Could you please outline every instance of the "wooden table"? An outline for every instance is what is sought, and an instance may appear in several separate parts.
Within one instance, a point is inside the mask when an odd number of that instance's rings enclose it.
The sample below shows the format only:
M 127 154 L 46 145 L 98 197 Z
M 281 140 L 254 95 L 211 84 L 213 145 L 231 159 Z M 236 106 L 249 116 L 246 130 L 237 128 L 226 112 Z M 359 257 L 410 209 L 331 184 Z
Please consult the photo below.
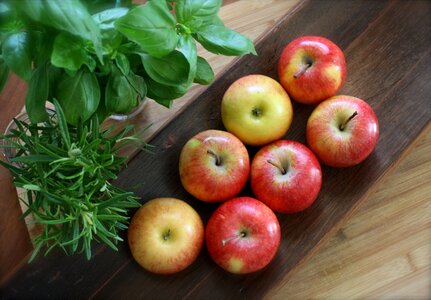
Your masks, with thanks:
M 262 294 L 269 298 L 284 298 L 289 297 L 294 299 L 313 298 L 371 298 L 414 297 L 422 299 L 430 297 L 431 267 L 431 220 L 429 196 L 431 179 L 430 138 L 429 125 L 403 152 L 399 165 L 391 168 L 392 174 L 386 177 L 379 188 L 369 193 L 369 199 L 332 237 L 319 252 L 323 242 L 316 246 L 293 271 Z M 226 24 L 249 36 L 255 40 L 273 26 L 277 20 L 294 8 L 294 12 L 310 5 L 319 5 L 335 9 L 343 3 L 324 4 L 320 2 L 302 3 L 297 7 L 297 1 L 280 1 L 230 1 L 222 8 L 221 15 Z M 25 226 L 16 221 L 20 211 L 16 199 L 13 195 L 7 174 L 0 170 L 1 210 L 0 226 L 5 229 L 0 234 L 0 265 L 1 277 L 5 282 L 11 273 L 9 268 L 18 267 L 31 248 Z M 148 133 L 148 139 L 156 135 L 162 127 L 194 100 L 194 96 L 203 91 L 203 87 L 197 87 L 183 99 L 178 100 L 172 110 L 165 110 L 152 103 L 136 123 L 154 123 L 152 131 Z M 418 1 L 414 1 L 407 4 L 398 2 L 386 4 L 384 8 L 378 11 L 371 3 L 360 3 L 364 6 L 370 4 L 370 14 L 377 13 L 368 26 L 379 32 L 379 25 L 391 23 L 389 12 L 396 13 L 406 11 L 408 15 L 403 17 L 404 22 L 415 22 L 411 7 L 422 6 L 422 15 L 431 15 L 430 6 Z M 20 109 L 23 97 L 23 83 L 13 78 L 6 91 L 2 95 L 0 101 L 0 125 L 4 126 L 13 115 Z M 348 63 L 348 72 L 355 73 L 360 72 L 365 76 L 370 72 L 388 72 L 388 78 L 394 69 L 385 65 L 369 65 L 375 60 L 364 55 L 359 59 L 352 59 L 353 65 Z M 209 59 L 219 74 L 231 60 L 208 55 Z M 346 30 L 337 35 L 341 40 L 342 35 L 357 34 L 354 28 L 338 28 L 334 27 L 339 31 Z M 416 22 L 428 29 L 428 49 L 430 45 L 430 22 L 425 19 Z M 402 45 L 407 53 L 418 44 L 424 44 L 421 40 Z M 293 26 L 294 34 L 308 33 L 314 28 L 298 28 Z M 15 285 L 4 285 L 5 292 L 12 295 Z M 349 44 L 347 58 L 355 55 Z M 354 84 L 348 80 L 351 92 L 362 93 L 354 90 Z M 383 46 L 372 50 L 392 52 Z M 43 263 L 48 269 L 50 260 L 49 256 Z M 429 85 L 419 92 L 419 96 L 429 89 Z M 375 38 L 386 33 L 382 31 L 375 34 Z M 394 37 L 398 42 L 408 37 Z M 11 100 L 21 104 L 11 106 Z M 403 34 L 401 21 L 399 32 Z M 84 272 L 77 267 L 74 271 Z M 395 47 L 398 45 L 386 45 L 386 47 Z M 373 67 L 383 69 L 374 71 Z M 371 39 L 370 48 L 374 45 Z M 156 115 L 162 117 L 155 120 Z M 327 31 L 330 36 L 334 33 Z M 395 65 L 402 62 L 396 61 Z

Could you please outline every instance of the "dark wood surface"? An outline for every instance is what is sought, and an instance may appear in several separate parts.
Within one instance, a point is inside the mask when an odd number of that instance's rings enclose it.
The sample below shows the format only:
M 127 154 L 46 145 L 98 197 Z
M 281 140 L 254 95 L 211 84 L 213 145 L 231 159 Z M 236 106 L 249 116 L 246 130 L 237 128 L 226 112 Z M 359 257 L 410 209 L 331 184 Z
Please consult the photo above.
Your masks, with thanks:
M 68 257 L 58 251 L 23 268 L 2 290 L 4 298 L 57 298 L 63 296 L 74 298 L 141 298 L 158 299 L 175 298 L 206 299 L 261 298 L 272 287 L 286 278 L 325 241 L 368 196 L 381 180 L 393 167 L 430 120 L 431 110 L 429 96 L 431 92 L 431 25 L 430 21 L 431 3 L 427 1 L 310 1 L 302 4 L 279 23 L 257 46 L 259 57 L 247 56 L 238 60 L 191 105 L 150 142 L 155 146 L 154 154 L 140 153 L 121 174 L 117 184 L 137 192 L 144 202 L 154 197 L 169 196 L 184 199 L 196 208 L 206 222 L 216 205 L 202 204 L 187 194 L 181 186 L 178 175 L 178 157 L 182 146 L 195 133 L 210 128 L 223 129 L 220 117 L 220 101 L 224 92 L 233 81 L 246 74 L 259 73 L 276 78 L 276 62 L 284 46 L 295 37 L 309 34 L 326 36 L 340 46 L 346 54 L 347 65 L 347 80 L 341 92 L 364 99 L 375 109 L 380 125 L 380 137 L 376 150 L 363 164 L 352 168 L 338 169 L 323 167 L 323 186 L 317 201 L 307 211 L 293 215 L 278 215 L 282 228 L 282 242 L 274 261 L 263 271 L 247 276 L 234 276 L 228 274 L 213 264 L 205 249 L 191 267 L 178 274 L 169 276 L 155 276 L 141 269 L 132 259 L 126 243 L 122 244 L 118 253 L 97 245 L 92 261 L 87 262 L 83 256 Z M 305 142 L 305 123 L 313 107 L 294 103 L 294 123 L 285 138 Z M 247 187 L 242 194 L 251 194 Z M 248 148 L 253 153 L 258 149 Z

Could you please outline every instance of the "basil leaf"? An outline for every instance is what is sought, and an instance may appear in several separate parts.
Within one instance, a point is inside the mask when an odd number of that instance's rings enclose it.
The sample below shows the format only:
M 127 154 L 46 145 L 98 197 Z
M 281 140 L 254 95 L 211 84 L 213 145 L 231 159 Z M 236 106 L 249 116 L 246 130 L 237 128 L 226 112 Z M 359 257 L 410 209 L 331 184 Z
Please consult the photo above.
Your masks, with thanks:
M 180 23 L 182 23 L 188 26 L 193 30 L 210 21 L 216 16 L 221 6 L 222 2 L 221 0 L 177 0 L 176 3 L 175 12 L 176 16 Z
M 92 57 L 87 53 L 85 49 L 85 45 L 84 41 L 80 38 L 72 35 L 68 33 L 60 33 L 55 39 L 52 53 L 51 57 L 51 61 L 54 66 L 67 69 L 72 71 L 76 71 L 81 68 L 83 64 L 87 65 L 91 71 L 94 71 L 96 64 Z
M 96 111 L 100 101 L 100 88 L 95 74 L 85 69 L 81 69 L 76 73 L 74 77 L 71 77 L 66 74 L 64 74 L 57 87 L 56 97 L 64 110 L 67 122 L 76 126 L 80 121 L 84 122 L 90 118 L 92 114 Z
M 91 41 L 93 43 L 95 52 L 101 62 L 102 60 L 102 43 L 99 29 L 89 13 L 79 0 L 55 1 L 31 0 L 20 0 L 16 5 L 26 14 L 32 19 L 45 25 L 50 26 L 56 29 L 62 30 Z
M 195 41 L 194 41 L 190 35 L 181 35 L 179 40 L 178 49 L 184 56 L 187 60 L 189 64 L 189 71 L 188 80 L 189 82 L 193 81 L 194 78 L 196 73 L 197 55 L 197 50 Z
M 5 62 L 4 61 L 0 55 L 0 94 L 6 84 L 9 76 L 9 69 Z
M 39 31 L 33 30 L 35 31 L 31 31 L 31 43 L 34 47 L 33 53 L 33 57 L 35 66 L 42 64 L 51 59 L 51 55 L 53 50 L 53 44 L 54 42 L 53 33 L 49 32 Z
M 46 64 L 39 65 L 34 71 L 29 81 L 28 88 L 25 105 L 27 113 L 32 123 L 37 123 L 45 121 L 48 119 L 48 115 L 45 104 L 49 93 L 49 81 Z
M 107 111 L 111 113 L 125 114 L 131 111 L 137 104 L 137 94 L 133 87 L 129 84 L 127 79 L 124 75 L 119 72 L 115 72 L 110 75 L 108 80 L 105 92 L 105 106 Z
M 142 99 L 146 96 L 147 92 L 147 87 L 144 78 L 140 76 L 135 74 L 131 71 L 130 71 L 128 75 L 126 77 L 128 81 L 128 82 L 134 89 L 137 92 L 141 99 Z
M 216 54 L 221 54 L 229 56 L 234 56 L 246 54 L 251 53 L 257 55 L 252 41 L 246 37 L 237 32 L 230 29 L 226 27 L 218 25 L 209 25 L 199 29 L 194 36 L 197 41 L 202 44 L 203 47 L 209 51 Z
M 32 74 L 31 57 L 30 51 L 28 43 L 28 34 L 25 32 L 18 32 L 8 36 L 4 42 L 2 46 L 2 52 L 3 58 L 7 66 L 14 72 L 19 76 L 25 80 L 29 80 Z
M 119 52 L 115 58 L 115 62 L 120 71 L 126 76 L 129 74 L 130 70 L 130 64 L 128 58 L 124 54 Z
M 211 67 L 207 61 L 203 58 L 199 56 L 197 59 L 197 69 L 194 81 L 196 83 L 205 85 L 211 83 L 214 79 L 214 73 Z
M 155 81 L 162 84 L 170 86 L 174 86 L 187 84 L 188 80 L 189 70 L 189 63 L 181 52 L 175 50 L 167 55 L 161 58 L 154 57 L 150 55 L 142 53 L 141 54 L 142 63 L 147 74 Z
M 147 77 L 145 80 L 147 87 L 147 96 L 152 99 L 160 103 L 161 104 L 166 106 L 165 104 L 174 99 L 176 99 L 184 95 L 188 91 L 188 86 L 167 86 L 159 83 Z
M 125 15 L 130 10 L 127 8 L 119 7 L 105 10 L 93 15 L 92 17 L 100 29 L 103 43 L 103 53 L 108 55 L 116 49 L 121 45 L 123 39 L 123 35 L 115 29 L 114 22 L 119 18 Z
M 124 16 L 115 21 L 115 28 L 130 40 L 136 43 L 146 52 L 155 57 L 162 57 L 174 50 L 178 43 L 178 37 L 176 33 L 176 23 L 175 19 L 171 14 L 165 0 L 159 0 L 157 1 L 150 1 L 143 5 L 137 6 L 131 10 Z

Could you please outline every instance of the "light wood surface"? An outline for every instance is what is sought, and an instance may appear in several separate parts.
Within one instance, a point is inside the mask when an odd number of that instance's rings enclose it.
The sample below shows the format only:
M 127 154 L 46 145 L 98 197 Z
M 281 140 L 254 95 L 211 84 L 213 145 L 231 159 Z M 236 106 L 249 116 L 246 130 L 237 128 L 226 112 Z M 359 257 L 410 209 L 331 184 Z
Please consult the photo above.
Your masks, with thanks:
M 430 129 L 425 136 L 393 173 L 385 181 L 381 187 L 321 251 L 286 282 L 273 291 L 268 298 L 283 299 L 334 299 L 357 298 L 367 299 L 384 298 L 408 298 L 425 299 L 430 298 L 431 267 L 431 216 L 429 196 L 431 189 Z M 296 4 L 299 0 L 275 0 L 271 1 L 246 0 L 236 1 L 223 6 L 220 14 L 227 26 L 231 27 L 255 40 Z M 180 111 L 189 104 L 193 98 L 205 88 L 196 86 L 183 98 L 175 101 L 173 108 L 167 110 L 150 101 L 142 114 L 130 122 L 143 126 L 154 124 L 146 134 L 147 139 L 154 135 Z M 214 56 L 200 49 L 202 55 L 208 59 L 218 75 L 234 58 L 229 58 Z M 4 233 L 0 234 L 1 254 L 6 253 L 5 248 L 9 249 L 28 249 L 28 246 L 10 245 L 14 230 L 10 226 L 6 228 L 10 234 Z M 1 203 L 9 208 L 16 204 L 16 199 L 0 197 Z M 4 271 L 5 263 L 11 256 L 1 255 L 0 260 L 0 271 Z M 0 114 L 5 113 L 2 105 L 5 101 L 2 94 L 0 101 Z M 23 242 L 25 238 L 15 238 Z

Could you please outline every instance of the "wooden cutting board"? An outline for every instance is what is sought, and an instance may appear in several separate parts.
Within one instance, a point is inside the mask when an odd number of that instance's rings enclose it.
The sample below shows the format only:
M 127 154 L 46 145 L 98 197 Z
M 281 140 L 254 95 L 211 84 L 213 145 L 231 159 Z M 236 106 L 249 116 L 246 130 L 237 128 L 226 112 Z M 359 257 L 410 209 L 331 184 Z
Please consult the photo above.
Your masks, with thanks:
M 219 299 L 245 297 L 252 298 L 264 296 L 271 287 L 285 279 L 301 262 L 312 254 L 374 190 L 379 182 L 397 163 L 402 155 L 429 122 L 431 113 L 429 102 L 431 75 L 429 71 L 430 57 L 429 21 L 424 24 L 430 10 L 430 4 L 426 2 L 397 2 L 317 1 L 303 3 L 276 25 L 257 46 L 259 57 L 247 56 L 238 60 L 191 105 L 150 142 L 157 148 L 154 155 L 139 154 L 122 173 L 118 184 L 136 191 L 144 201 L 161 196 L 171 196 L 185 199 L 197 209 L 206 221 L 215 207 L 197 202 L 181 188 L 177 172 L 178 155 L 182 146 L 194 133 L 209 128 L 223 128 L 220 119 L 219 104 L 224 91 L 237 78 L 250 73 L 262 73 L 276 78 L 275 66 L 279 55 L 285 44 L 299 35 L 312 34 L 326 36 L 341 46 L 345 52 L 348 65 L 348 77 L 342 92 L 365 99 L 375 110 L 380 122 L 381 133 L 379 143 L 374 153 L 362 164 L 354 168 L 342 169 L 323 168 L 324 182 L 320 196 L 314 205 L 303 213 L 292 215 L 279 215 L 283 231 L 281 247 L 273 263 L 265 270 L 256 274 L 241 277 L 229 275 L 215 266 L 204 250 L 193 266 L 179 274 L 167 277 L 156 276 L 146 273 L 133 262 L 125 244 L 118 254 L 99 246 L 92 261 L 88 262 L 80 257 L 66 257 L 59 251 L 24 268 L 8 285 L 6 295 L 18 297 L 54 297 L 62 295 L 79 298 L 112 298 L 125 297 Z M 312 107 L 294 104 L 295 119 L 286 137 L 305 143 L 304 127 Z

